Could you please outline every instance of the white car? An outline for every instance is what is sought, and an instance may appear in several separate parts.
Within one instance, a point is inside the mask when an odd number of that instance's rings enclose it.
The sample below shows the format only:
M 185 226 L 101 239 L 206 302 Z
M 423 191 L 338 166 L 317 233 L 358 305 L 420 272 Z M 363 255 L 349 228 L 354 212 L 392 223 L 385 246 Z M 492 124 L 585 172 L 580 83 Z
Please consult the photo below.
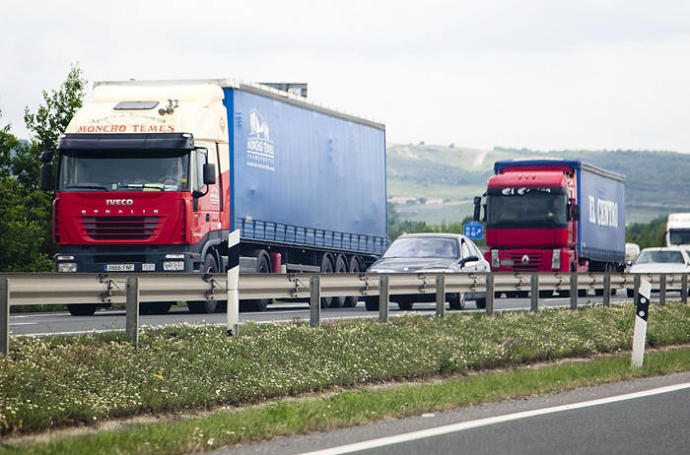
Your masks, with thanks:
M 690 273 L 690 255 L 686 249 L 678 247 L 662 247 L 658 248 L 646 248 L 642 250 L 637 258 L 630 268 L 628 273 L 649 274 L 671 274 Z M 627 289 L 628 297 L 633 297 L 633 290 Z

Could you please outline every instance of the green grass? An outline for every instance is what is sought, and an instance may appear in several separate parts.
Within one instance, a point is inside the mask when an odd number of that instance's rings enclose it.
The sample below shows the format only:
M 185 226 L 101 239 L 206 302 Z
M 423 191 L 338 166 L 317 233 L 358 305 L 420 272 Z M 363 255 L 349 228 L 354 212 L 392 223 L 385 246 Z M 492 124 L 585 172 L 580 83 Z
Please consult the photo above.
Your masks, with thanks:
M 20 443 L 0 445 L 0 452 L 36 454 L 179 454 L 209 450 L 223 446 L 363 424 L 386 418 L 395 418 L 447 410 L 479 403 L 542 393 L 550 393 L 596 384 L 688 370 L 690 366 L 690 349 L 647 353 L 643 368 L 631 370 L 629 355 L 601 358 L 587 362 L 573 362 L 536 369 L 521 369 L 450 379 L 434 384 L 408 385 L 375 391 L 365 389 L 341 392 L 324 398 L 277 401 L 264 406 L 236 410 L 222 410 L 208 416 L 160 423 L 132 424 L 117 431 L 99 431 L 89 435 L 61 437 L 47 443 Z
M 628 349 L 632 339 L 633 305 L 610 307 L 590 307 L 577 310 L 547 310 L 537 313 L 503 313 L 491 317 L 481 314 L 451 314 L 442 319 L 413 315 L 396 318 L 386 325 L 373 321 L 335 321 L 314 330 L 304 323 L 277 325 L 243 325 L 242 336 L 227 339 L 220 328 L 181 326 L 142 330 L 139 349 L 135 351 L 120 332 L 78 337 L 12 338 L 12 357 L 0 361 L 0 435 L 8 436 L 64 427 L 94 424 L 107 419 L 148 414 L 205 410 L 223 406 L 239 406 L 308 393 L 394 381 L 408 381 L 542 361 Z M 651 346 L 690 342 L 690 307 L 671 304 L 651 310 L 648 339 Z

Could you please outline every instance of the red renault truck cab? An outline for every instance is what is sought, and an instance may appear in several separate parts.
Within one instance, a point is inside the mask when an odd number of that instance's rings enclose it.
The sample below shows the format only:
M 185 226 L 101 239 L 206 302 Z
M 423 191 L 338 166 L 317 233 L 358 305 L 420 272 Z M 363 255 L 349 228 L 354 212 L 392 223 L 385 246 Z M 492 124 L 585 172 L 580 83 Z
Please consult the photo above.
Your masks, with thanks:
M 576 161 L 544 159 L 543 160 L 501 161 L 495 164 L 495 175 L 488 180 L 485 206 L 486 238 L 489 249 L 485 254 L 493 272 L 554 272 L 619 270 L 624 264 L 625 231 L 623 213 L 624 193 L 623 176 Z M 480 205 L 482 198 L 475 198 L 475 204 Z M 475 213 L 477 218 L 479 211 L 477 206 Z

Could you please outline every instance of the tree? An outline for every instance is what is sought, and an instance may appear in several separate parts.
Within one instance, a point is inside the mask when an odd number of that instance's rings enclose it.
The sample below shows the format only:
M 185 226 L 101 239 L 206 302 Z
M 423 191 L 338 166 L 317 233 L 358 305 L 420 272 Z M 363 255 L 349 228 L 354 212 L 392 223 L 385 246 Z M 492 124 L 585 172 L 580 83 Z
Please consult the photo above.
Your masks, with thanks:
M 74 113 L 82 104 L 86 82 L 83 78 L 81 69 L 76 65 L 72 65 L 66 80 L 59 89 L 43 92 L 44 105 L 39 106 L 37 113 L 31 113 L 26 107 L 24 119 L 27 127 L 32 133 L 32 142 L 28 144 L 19 140 L 10 133 L 10 124 L 0 127 L 0 212 L 0 271 L 48 271 L 52 269 L 52 256 L 56 250 L 52 243 L 51 220 L 52 197 L 40 190 L 40 155 L 43 150 L 55 150 L 60 136 L 65 130 Z

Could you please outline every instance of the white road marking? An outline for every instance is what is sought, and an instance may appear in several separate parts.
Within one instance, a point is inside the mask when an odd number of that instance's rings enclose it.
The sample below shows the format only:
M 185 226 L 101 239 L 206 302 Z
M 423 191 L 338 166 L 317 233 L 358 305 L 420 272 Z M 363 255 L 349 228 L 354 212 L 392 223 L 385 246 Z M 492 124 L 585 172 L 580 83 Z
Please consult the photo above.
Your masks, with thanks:
M 39 323 L 35 322 L 10 322 L 10 326 L 28 325 L 36 325 Z
M 486 418 L 454 424 L 387 437 L 340 446 L 327 449 L 303 453 L 300 455 L 334 455 L 350 453 L 380 447 L 467 430 L 490 425 L 549 414 L 602 405 L 667 393 L 690 388 L 690 383 L 685 383 L 657 388 L 644 391 L 570 404 L 551 407 Z

